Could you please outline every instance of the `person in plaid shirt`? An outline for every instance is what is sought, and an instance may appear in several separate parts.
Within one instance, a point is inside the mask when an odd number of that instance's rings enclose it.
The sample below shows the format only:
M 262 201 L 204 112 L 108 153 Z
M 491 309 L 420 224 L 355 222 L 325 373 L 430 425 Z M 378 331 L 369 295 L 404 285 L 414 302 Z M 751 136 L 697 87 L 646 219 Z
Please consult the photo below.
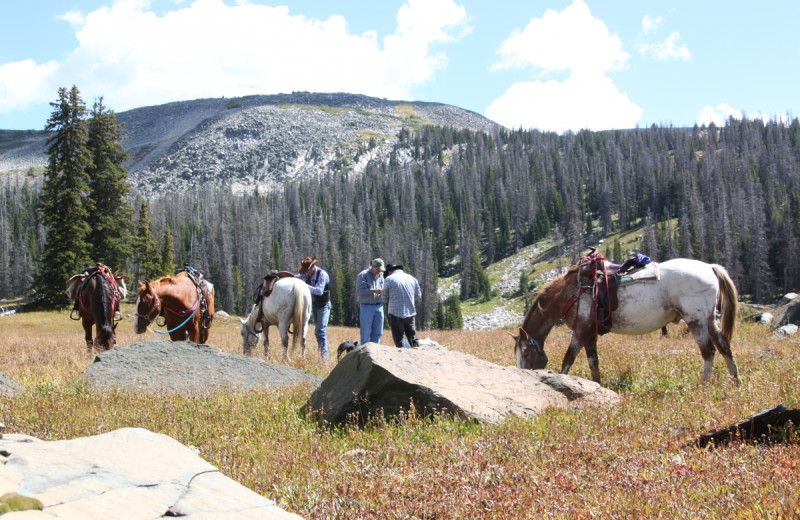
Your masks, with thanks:
M 419 345 L 415 327 L 416 305 L 422 298 L 421 288 L 416 278 L 404 272 L 403 265 L 387 264 L 382 296 L 383 301 L 388 303 L 388 317 L 393 339 L 397 348 L 403 348 L 403 335 L 407 337 L 409 343 L 413 348 Z

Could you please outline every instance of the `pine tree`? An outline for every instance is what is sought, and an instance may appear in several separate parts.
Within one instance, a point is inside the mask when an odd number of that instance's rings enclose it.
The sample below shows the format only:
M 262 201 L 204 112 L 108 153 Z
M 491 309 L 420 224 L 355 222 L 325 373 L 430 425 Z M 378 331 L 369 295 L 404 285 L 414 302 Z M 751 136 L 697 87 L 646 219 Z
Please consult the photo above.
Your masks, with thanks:
M 162 276 L 173 274 L 175 269 L 174 254 L 174 239 L 169 227 L 165 225 L 162 245 L 161 250 L 161 265 L 160 272 Z
M 76 86 L 69 90 L 63 87 L 58 90 L 58 101 L 51 104 L 53 110 L 44 130 L 52 133 L 48 140 L 48 163 L 44 174 L 45 178 L 40 200 L 41 221 L 47 228 L 47 235 L 34 280 L 35 298 L 38 305 L 45 308 L 57 308 L 68 304 L 64 289 L 66 280 L 90 260 L 90 246 L 86 239 L 91 229 L 88 222 L 89 212 L 85 195 L 90 191 L 87 171 L 92 165 L 91 155 L 87 147 L 88 131 L 85 119 L 86 109 Z
M 92 166 L 88 169 L 89 179 L 89 223 L 91 227 L 89 238 L 92 259 L 110 266 L 122 267 L 132 255 L 132 219 L 134 211 L 125 198 L 131 189 L 127 179 L 127 170 L 122 164 L 128 157 L 124 147 L 119 143 L 122 138 L 122 126 L 117 123 L 115 113 L 104 106 L 102 96 L 93 105 L 88 126 L 88 147 L 92 156 Z
M 135 275 L 137 279 L 155 280 L 160 277 L 162 265 L 161 258 L 157 245 L 153 237 L 150 222 L 151 218 L 147 201 L 142 200 L 140 208 L 139 217 L 137 227 L 137 233 L 135 239 L 134 264 Z

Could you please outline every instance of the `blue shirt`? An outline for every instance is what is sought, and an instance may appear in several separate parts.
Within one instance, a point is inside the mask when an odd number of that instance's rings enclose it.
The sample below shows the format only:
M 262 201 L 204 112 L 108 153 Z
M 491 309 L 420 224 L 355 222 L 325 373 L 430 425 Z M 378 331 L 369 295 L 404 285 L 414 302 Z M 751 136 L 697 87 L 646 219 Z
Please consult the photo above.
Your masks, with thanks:
M 315 296 L 319 297 L 323 296 L 325 289 L 329 284 L 330 280 L 329 276 L 326 271 L 325 271 L 317 267 L 312 275 L 296 273 L 295 277 L 303 280 L 309 285 L 309 289 L 312 295 L 312 300 L 316 300 Z
M 388 302 L 388 314 L 403 318 L 414 316 L 416 315 L 415 304 L 422 299 L 421 289 L 417 279 L 401 270 L 397 269 L 389 276 L 384 279 L 383 302 Z
M 356 283 L 356 291 L 359 304 L 382 304 L 382 295 L 371 292 L 377 289 L 382 290 L 384 286 L 384 277 L 382 272 L 377 275 L 373 274 L 371 267 L 357 274 Z

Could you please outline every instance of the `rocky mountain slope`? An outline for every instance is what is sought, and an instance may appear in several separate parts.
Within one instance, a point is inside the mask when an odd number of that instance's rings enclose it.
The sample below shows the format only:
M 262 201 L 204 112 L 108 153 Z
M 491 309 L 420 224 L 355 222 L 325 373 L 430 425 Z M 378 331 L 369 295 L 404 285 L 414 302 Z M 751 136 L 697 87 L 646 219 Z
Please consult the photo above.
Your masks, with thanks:
M 228 186 L 235 191 L 274 187 L 299 176 L 323 174 L 331 170 L 360 172 L 371 159 L 388 160 L 401 130 L 432 124 L 492 132 L 501 127 L 476 113 L 445 104 L 386 100 L 359 95 L 296 92 L 288 94 L 193 100 L 136 109 L 116 114 L 129 138 L 123 142 L 130 155 L 128 163 L 129 179 L 137 191 L 145 195 L 211 185 Z M 26 136 L 25 145 L 0 153 L 0 172 L 22 170 L 46 164 L 45 136 Z

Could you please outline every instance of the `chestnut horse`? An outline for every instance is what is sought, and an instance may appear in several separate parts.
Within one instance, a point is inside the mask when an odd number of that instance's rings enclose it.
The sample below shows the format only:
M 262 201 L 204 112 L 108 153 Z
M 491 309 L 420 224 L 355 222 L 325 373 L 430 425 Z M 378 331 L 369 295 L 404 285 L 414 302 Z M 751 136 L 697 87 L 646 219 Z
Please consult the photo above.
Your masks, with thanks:
M 125 283 L 125 276 L 119 275 L 118 271 L 112 273 L 110 268 L 99 263 L 94 267 L 88 268 L 81 273 L 73 276 L 67 281 L 67 296 L 76 303 L 70 315 L 73 320 L 81 320 L 84 329 L 87 348 L 90 351 L 96 346 L 106 350 L 113 348 L 116 343 L 115 331 L 117 323 L 121 318 L 119 302 L 127 296 L 127 291 Z M 93 342 L 92 328 L 96 324 L 96 336 Z M 78 317 L 74 317 L 77 312 Z
M 732 354 L 730 342 L 734 329 L 738 303 L 737 291 L 727 272 L 722 266 L 689 259 L 674 259 L 656 265 L 661 276 L 657 283 L 632 283 L 618 286 L 618 307 L 612 313 L 611 333 L 639 335 L 657 330 L 669 323 L 684 319 L 698 346 L 704 361 L 703 382 L 709 382 L 716 350 L 723 356 L 731 377 L 738 383 L 738 369 Z M 600 375 L 597 351 L 598 333 L 593 296 L 596 287 L 581 286 L 580 263 L 546 285 L 536 297 L 515 338 L 515 355 L 518 368 L 541 369 L 547 365 L 544 342 L 557 320 L 563 317 L 566 325 L 573 330 L 572 339 L 562 362 L 561 373 L 568 373 L 578 353 L 585 348 L 593 380 L 600 383 Z M 716 319 L 716 309 L 721 313 L 721 331 Z M 614 265 L 602 259 L 606 266 Z
M 134 331 L 138 334 L 144 333 L 149 325 L 159 316 L 163 317 L 168 331 L 164 332 L 153 329 L 156 333 L 168 334 L 173 341 L 187 340 L 198 344 L 205 343 L 209 336 L 209 329 L 214 317 L 214 287 L 208 280 L 196 278 L 194 270 L 184 270 L 173 276 L 166 276 L 154 281 L 139 282 L 134 319 Z

